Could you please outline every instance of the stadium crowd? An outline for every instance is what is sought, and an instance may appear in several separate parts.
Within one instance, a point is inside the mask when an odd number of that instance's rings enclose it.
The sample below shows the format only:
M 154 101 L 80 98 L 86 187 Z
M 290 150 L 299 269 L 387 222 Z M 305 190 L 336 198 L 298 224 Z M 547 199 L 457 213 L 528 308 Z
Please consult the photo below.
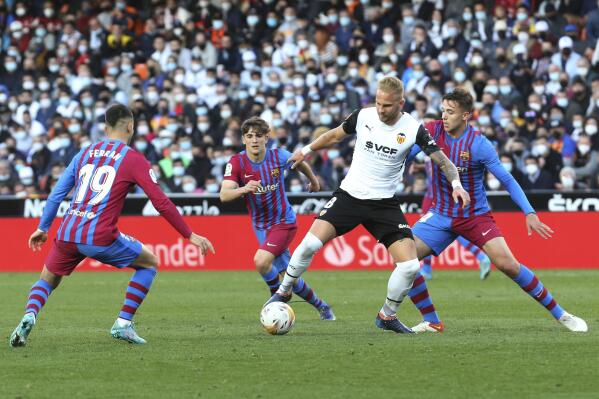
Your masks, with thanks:
M 42 1 L 0 0 L 0 26 L 2 53 L 0 68 L 0 195 L 46 196 L 78 149 L 103 137 L 105 108 L 114 100 L 131 106 L 136 118 L 136 135 L 131 145 L 149 159 L 165 191 L 177 193 L 218 192 L 227 158 L 241 149 L 240 122 L 257 114 L 273 126 L 271 146 L 293 150 L 340 123 L 351 110 L 373 103 L 377 79 L 386 76 L 399 76 L 405 84 L 405 111 L 424 121 L 440 117 L 440 98 L 459 84 L 472 92 L 476 99 L 473 123 L 496 145 L 503 164 L 526 189 L 599 189 L 599 0 L 492 1 L 360 0 L 319 1 L 249 0 Z M 353 140 L 309 158 L 325 189 L 334 189 L 344 176 L 351 159 Z M 399 192 L 421 192 L 427 189 L 422 157 L 416 157 Z M 291 193 L 307 189 L 298 175 L 287 179 Z M 491 175 L 485 180 L 489 190 L 502 190 L 498 181 Z

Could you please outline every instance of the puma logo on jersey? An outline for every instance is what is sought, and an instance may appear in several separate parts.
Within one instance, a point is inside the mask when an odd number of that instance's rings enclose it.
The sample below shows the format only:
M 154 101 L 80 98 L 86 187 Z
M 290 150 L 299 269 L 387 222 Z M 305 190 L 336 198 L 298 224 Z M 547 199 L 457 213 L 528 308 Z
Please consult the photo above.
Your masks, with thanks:
M 377 144 L 367 140 L 366 144 L 366 148 L 371 150 L 372 149 L 373 149 L 379 152 L 392 155 L 396 154 L 398 151 L 397 149 L 382 145 Z

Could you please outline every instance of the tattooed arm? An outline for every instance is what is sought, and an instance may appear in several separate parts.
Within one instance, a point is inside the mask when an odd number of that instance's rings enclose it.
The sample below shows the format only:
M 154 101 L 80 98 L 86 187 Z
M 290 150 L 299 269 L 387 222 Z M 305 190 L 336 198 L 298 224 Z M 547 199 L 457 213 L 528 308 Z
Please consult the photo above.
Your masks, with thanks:
M 461 199 L 462 205 L 462 209 L 469 205 L 470 201 L 469 195 L 463 188 L 461 184 L 458 172 L 456 167 L 443 152 L 440 150 L 428 155 L 434 163 L 438 165 L 443 172 L 446 178 L 451 184 L 453 188 L 452 197 L 457 204 Z

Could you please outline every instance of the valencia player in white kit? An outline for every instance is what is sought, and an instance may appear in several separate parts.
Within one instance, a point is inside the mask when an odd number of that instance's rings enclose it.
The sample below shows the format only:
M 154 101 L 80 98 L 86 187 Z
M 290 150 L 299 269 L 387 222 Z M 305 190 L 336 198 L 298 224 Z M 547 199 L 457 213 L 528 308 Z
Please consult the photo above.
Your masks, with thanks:
M 351 113 L 341 125 L 325 133 L 309 145 L 295 152 L 290 159 L 293 168 L 302 161 L 308 153 L 333 146 L 349 135 L 356 135 L 356 140 L 352 162 L 345 178 L 329 200 L 292 256 L 280 287 L 267 303 L 278 301 L 287 302 L 290 298 L 294 283 L 309 266 L 315 253 L 327 242 L 346 233 L 361 224 L 380 242 L 386 246 L 396 266 L 389 279 L 386 300 L 375 320 L 377 327 L 399 333 L 412 333 L 413 331 L 400 322 L 396 315 L 398 307 L 410 289 L 420 267 L 412 232 L 400 207 L 400 200 L 395 196 L 397 187 L 402 178 L 405 161 L 413 146 L 417 144 L 441 169 L 453 188 L 452 199 L 466 207 L 470 200 L 468 193 L 462 188 L 457 169 L 439 148 L 424 126 L 402 110 L 404 103 L 402 81 L 393 77 L 387 77 L 379 80 L 376 95 L 376 106 L 364 108 Z

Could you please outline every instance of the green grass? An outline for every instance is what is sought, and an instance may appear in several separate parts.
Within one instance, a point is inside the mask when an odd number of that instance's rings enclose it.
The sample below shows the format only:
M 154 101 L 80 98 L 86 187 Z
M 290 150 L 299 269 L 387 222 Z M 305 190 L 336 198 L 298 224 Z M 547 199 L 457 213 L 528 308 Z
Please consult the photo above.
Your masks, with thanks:
M 29 287 L 38 276 L 31 274 L 0 274 L 0 328 L 5 339 L 0 350 L 0 398 L 90 398 L 101 397 L 186 398 L 190 397 L 285 398 L 415 397 L 431 398 L 596 398 L 599 394 L 597 363 L 599 356 L 599 270 L 540 271 L 538 275 L 564 308 L 585 318 L 591 327 L 588 334 L 574 334 L 557 324 L 546 311 L 505 277 L 494 271 L 488 281 L 479 282 L 477 272 L 437 271 L 429 287 L 447 330 L 442 334 L 406 336 L 380 332 L 372 323 L 385 295 L 388 271 L 352 272 L 307 272 L 306 277 L 320 295 L 332 303 L 339 321 L 322 322 L 307 303 L 292 303 L 297 315 L 296 327 L 287 336 L 269 336 L 260 329 L 259 312 L 268 292 L 256 274 L 248 272 L 180 273 L 161 273 L 137 317 L 138 331 L 150 344 L 136 347 L 110 338 L 108 332 L 120 307 L 129 273 L 76 273 L 51 295 L 25 348 L 8 349 L 7 338 L 20 319 Z M 409 300 L 400 308 L 401 319 L 411 325 L 420 319 Z

